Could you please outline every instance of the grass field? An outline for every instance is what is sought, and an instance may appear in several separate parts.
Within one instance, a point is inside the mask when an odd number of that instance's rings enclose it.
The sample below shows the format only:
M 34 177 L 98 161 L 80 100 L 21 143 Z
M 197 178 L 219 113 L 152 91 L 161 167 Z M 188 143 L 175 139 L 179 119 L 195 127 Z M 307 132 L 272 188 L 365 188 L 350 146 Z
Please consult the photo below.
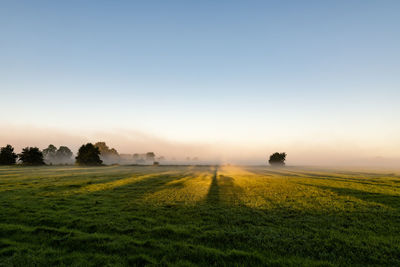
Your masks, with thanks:
M 188 266 L 233 265 L 316 265 L 327 266 L 360 265 L 381 265 L 400 266 L 400 174 L 387 171 L 352 171 L 305 169 L 296 168 L 276 169 L 266 167 L 198 166 L 115 166 L 86 168 L 80 167 L 0 167 L 0 266 L 95 266 L 114 265 L 118 266 L 151 264 Z

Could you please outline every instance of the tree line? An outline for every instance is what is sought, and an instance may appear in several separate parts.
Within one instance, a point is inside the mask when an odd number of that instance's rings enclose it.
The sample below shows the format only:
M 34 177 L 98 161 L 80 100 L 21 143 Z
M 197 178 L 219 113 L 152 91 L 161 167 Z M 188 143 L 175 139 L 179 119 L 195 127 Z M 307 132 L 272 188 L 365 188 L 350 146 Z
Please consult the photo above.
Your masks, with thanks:
M 0 148 L 0 165 L 13 165 L 17 163 L 17 159 L 23 165 L 36 165 L 54 164 L 58 165 L 63 164 L 73 164 L 73 153 L 67 146 L 61 146 L 58 148 L 51 144 L 47 148 L 42 151 L 36 147 L 27 147 L 23 148 L 21 153 L 17 154 L 14 152 L 14 148 L 10 144 Z M 79 148 L 77 156 L 75 158 L 75 164 L 87 166 L 97 166 L 105 164 L 109 164 L 118 163 L 119 155 L 116 149 L 108 147 L 105 142 L 98 142 L 94 144 L 88 143 L 83 145 Z M 148 152 L 145 154 L 134 154 L 132 158 L 136 164 L 140 164 L 148 162 L 153 162 L 154 165 L 158 165 L 154 152 Z M 285 152 L 281 153 L 276 152 L 269 157 L 268 163 L 272 166 L 284 166 L 287 154 Z M 163 159 L 163 157 L 159 157 L 158 159 Z
M 27 147 L 23 148 L 21 153 L 18 154 L 14 152 L 14 148 L 10 144 L 0 148 L 0 165 L 13 165 L 19 163 L 23 165 L 32 165 L 36 166 L 43 165 L 62 165 L 73 164 L 91 166 L 97 166 L 105 164 L 114 164 L 119 162 L 120 156 L 116 149 L 108 147 L 105 142 L 98 142 L 94 144 L 90 143 L 82 145 L 79 149 L 76 157 L 74 158 L 71 150 L 66 146 L 61 146 L 58 148 L 51 144 L 45 149 L 41 150 L 36 147 Z M 155 161 L 155 152 L 148 152 L 145 154 L 133 154 L 132 161 L 136 163 L 141 163 L 152 162 L 156 165 L 159 163 Z

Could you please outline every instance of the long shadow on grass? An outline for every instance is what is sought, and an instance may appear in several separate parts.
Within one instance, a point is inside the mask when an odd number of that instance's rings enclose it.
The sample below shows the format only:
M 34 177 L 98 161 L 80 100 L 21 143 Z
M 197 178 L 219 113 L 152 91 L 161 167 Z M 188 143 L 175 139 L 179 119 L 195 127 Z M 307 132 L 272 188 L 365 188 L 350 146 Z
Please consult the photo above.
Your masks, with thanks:
M 255 173 L 262 175 L 265 173 L 275 174 L 277 175 L 294 177 L 305 178 L 317 179 L 322 180 L 333 180 L 350 183 L 359 183 L 368 185 L 388 187 L 399 187 L 396 185 L 392 185 L 383 183 L 382 181 L 376 180 L 386 175 L 380 175 L 376 173 L 343 173 L 343 175 L 364 175 L 373 176 L 365 178 L 361 176 L 359 178 L 349 177 L 345 177 L 338 175 L 332 175 L 324 173 L 318 173 L 299 171 L 294 171 L 283 169 L 279 170 L 275 170 L 267 169 L 268 170 L 263 170 Z M 390 173 L 394 177 L 398 177 L 395 175 Z M 390 181 L 396 181 L 395 179 Z
M 332 180 L 335 181 L 350 183 L 356 183 L 375 186 L 380 186 L 393 188 L 397 188 L 400 186 L 388 184 L 381 182 L 383 181 L 378 181 L 369 179 L 357 178 L 345 178 L 347 177 L 342 178 L 336 177 L 337 178 L 332 177 L 322 176 L 316 177 L 318 176 L 308 177 L 306 178 L 312 179 L 328 181 Z
M 163 173 L 147 177 L 119 186 L 112 188 L 113 192 L 115 190 L 122 192 L 121 193 L 126 195 L 127 199 L 132 200 L 139 199 L 143 197 L 148 194 L 152 194 L 167 188 L 170 187 L 176 187 L 180 185 L 182 181 L 178 180 L 186 180 L 192 178 L 192 172 L 185 172 L 183 173 Z M 170 184 L 170 182 L 177 180 L 178 182 Z
M 334 174 L 328 174 L 325 172 L 317 172 L 301 171 L 296 172 L 302 175 L 301 176 L 309 177 L 309 176 L 313 177 L 326 178 L 350 179 L 356 180 L 365 179 L 378 179 L 384 177 L 392 177 L 396 178 L 398 177 L 396 174 L 392 173 L 388 174 L 382 173 L 377 173 L 357 172 L 341 172 L 339 171 Z
M 349 196 L 357 198 L 363 201 L 369 202 L 378 203 L 388 206 L 395 209 L 400 209 L 400 197 L 398 196 L 391 195 L 379 193 L 367 192 L 362 190 L 347 188 L 343 188 L 327 186 L 299 183 L 303 185 L 310 186 L 318 188 L 325 190 L 329 190 L 343 196 Z
M 284 168 L 277 168 L 273 169 L 269 168 L 258 170 L 254 170 L 250 168 L 248 168 L 248 170 L 256 174 L 265 176 L 272 175 L 288 176 L 295 177 L 301 177 L 301 175 L 295 174 L 291 172 L 291 171 Z
M 219 203 L 219 189 L 217 177 L 218 173 L 218 169 L 216 168 L 212 177 L 212 179 L 210 187 L 206 197 L 206 202 L 211 204 L 215 204 Z
M 215 170 L 206 200 L 208 205 L 200 205 L 193 207 L 183 207 L 176 209 L 164 209 L 157 207 L 140 207 L 129 215 L 146 217 L 154 224 L 147 223 L 141 227 L 142 221 L 126 226 L 128 222 L 117 216 L 113 218 L 109 216 L 102 219 L 116 222 L 107 226 L 108 230 L 100 229 L 95 235 L 86 231 L 86 227 L 70 227 L 58 229 L 44 225 L 15 225 L 11 222 L 0 226 L 0 266 L 2 257 L 11 257 L 14 253 L 16 258 L 31 254 L 32 258 L 22 258 L 27 262 L 33 259 L 50 259 L 35 265 L 55 266 L 60 265 L 84 265 L 90 262 L 93 266 L 117 264 L 131 266 L 150 264 L 171 265 L 181 264 L 206 266 L 217 265 L 234 266 L 299 265 L 364 265 L 370 264 L 398 266 L 398 247 L 383 240 L 387 235 L 386 229 L 380 230 L 376 243 L 367 244 L 369 240 L 365 237 L 355 240 L 344 234 L 339 234 L 339 230 L 358 232 L 356 227 L 364 229 L 373 238 L 375 233 L 369 230 L 368 217 L 355 215 L 348 220 L 339 215 L 328 216 L 323 212 L 316 214 L 297 212 L 290 210 L 265 211 L 247 207 L 223 206 L 219 205 L 226 195 L 232 199 L 240 197 L 241 188 L 235 184 L 234 178 L 220 175 Z M 129 198 L 139 198 L 145 193 L 176 185 L 167 184 L 174 180 L 181 180 L 191 175 L 190 171 L 182 174 L 157 174 L 129 184 L 107 190 L 107 199 L 123 199 L 123 195 L 115 194 L 111 190 L 118 190 Z M 376 195 L 357 190 L 324 186 L 323 189 L 335 190 L 340 194 L 367 198 Z M 94 225 L 103 223 L 96 217 L 92 217 Z M 125 225 L 128 231 L 121 231 L 121 225 Z M 5 239 L 10 240 L 10 245 L 2 243 Z M 380 198 L 385 199 L 389 196 L 378 194 Z M 398 221 L 392 221 L 393 225 L 398 225 Z M 85 262 L 71 256 L 83 258 Z M 15 251 L 5 251 L 9 247 Z M 350 225 L 338 229 L 342 225 Z M 393 196 L 388 197 L 393 200 Z
M 322 171 L 317 170 L 313 171 L 305 169 L 296 169 L 284 167 L 274 167 L 258 168 L 256 169 L 249 167 L 248 170 L 257 174 L 263 175 L 267 173 L 269 174 L 285 176 L 296 177 L 311 177 L 328 178 L 357 179 L 361 179 L 365 177 L 372 179 L 384 177 L 393 177 L 398 178 L 396 177 L 400 177 L 394 173 L 386 173 L 364 172 L 359 172 L 345 171 L 347 172 L 342 171 L 332 170 L 328 174 L 326 170 Z M 350 176 L 356 176 L 360 178 L 349 177 Z M 343 178 L 343 175 L 348 176 Z
M 227 176 L 222 175 L 218 175 L 218 170 L 216 169 L 212 178 L 211 184 L 205 200 L 206 204 L 228 204 L 233 205 L 237 204 L 241 205 L 242 203 L 240 199 L 240 196 L 243 192 L 242 188 L 236 185 L 234 181 L 234 178 Z

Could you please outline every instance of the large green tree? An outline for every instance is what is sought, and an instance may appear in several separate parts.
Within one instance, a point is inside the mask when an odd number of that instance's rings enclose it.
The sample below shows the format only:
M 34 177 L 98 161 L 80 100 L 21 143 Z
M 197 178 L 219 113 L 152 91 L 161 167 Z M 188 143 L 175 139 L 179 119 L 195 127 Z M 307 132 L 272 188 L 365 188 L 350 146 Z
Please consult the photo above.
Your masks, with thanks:
M 78 154 L 76 158 L 76 163 L 79 165 L 95 166 L 100 165 L 102 164 L 102 160 L 100 158 L 100 153 L 99 148 L 95 146 L 91 143 L 87 143 L 86 145 L 82 145 L 79 149 Z
M 0 165 L 12 165 L 16 163 L 17 155 L 18 154 L 14 153 L 14 148 L 10 145 L 9 144 L 0 149 Z
M 18 156 L 20 161 L 25 165 L 45 165 L 43 154 L 37 147 L 27 147 L 22 150 L 22 151 Z

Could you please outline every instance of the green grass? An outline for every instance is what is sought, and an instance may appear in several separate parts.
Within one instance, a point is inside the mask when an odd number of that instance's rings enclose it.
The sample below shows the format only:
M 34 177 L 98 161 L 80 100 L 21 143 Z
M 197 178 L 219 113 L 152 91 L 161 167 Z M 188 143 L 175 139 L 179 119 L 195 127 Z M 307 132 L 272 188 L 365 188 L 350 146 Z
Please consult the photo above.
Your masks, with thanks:
M 177 265 L 181 266 L 198 265 L 238 266 L 277 265 L 308 266 L 381 265 L 400 266 L 400 178 L 399 173 L 332 170 L 302 169 L 298 168 L 276 169 L 265 167 L 232 167 L 154 166 L 117 166 L 84 168 L 80 167 L 16 167 L 0 167 L 0 266 L 92 266 Z

